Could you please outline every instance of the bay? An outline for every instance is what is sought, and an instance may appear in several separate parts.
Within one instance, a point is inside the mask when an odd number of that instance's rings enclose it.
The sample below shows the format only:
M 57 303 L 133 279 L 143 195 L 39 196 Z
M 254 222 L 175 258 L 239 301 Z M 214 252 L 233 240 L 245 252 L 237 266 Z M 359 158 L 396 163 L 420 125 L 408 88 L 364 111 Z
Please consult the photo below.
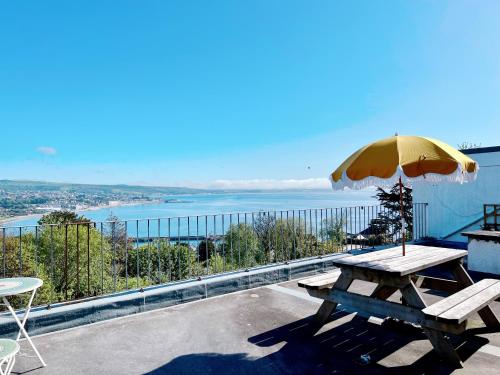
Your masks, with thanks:
M 297 210 L 375 205 L 379 202 L 373 197 L 375 193 L 372 189 L 357 191 L 348 190 L 344 191 L 316 190 L 294 191 L 234 192 L 177 195 L 165 196 L 162 202 L 148 204 L 126 205 L 108 208 L 102 208 L 78 211 L 78 213 L 96 222 L 106 221 L 112 215 L 123 221 L 165 218 L 190 217 L 236 213 L 266 212 L 285 211 Z M 40 217 L 30 217 L 10 222 L 4 226 L 28 226 L 35 225 Z

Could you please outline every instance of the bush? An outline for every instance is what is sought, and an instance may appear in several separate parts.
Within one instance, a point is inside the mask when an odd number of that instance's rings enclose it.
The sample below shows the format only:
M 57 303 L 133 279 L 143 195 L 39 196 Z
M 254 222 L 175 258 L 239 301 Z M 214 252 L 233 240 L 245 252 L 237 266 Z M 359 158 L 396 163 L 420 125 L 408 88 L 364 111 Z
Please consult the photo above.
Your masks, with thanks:
M 210 267 L 210 273 L 213 274 L 220 273 L 224 272 L 228 270 L 226 262 L 226 260 L 222 255 L 215 253 L 211 256 L 209 263 Z M 233 268 L 230 264 L 229 269 Z
M 269 215 L 263 215 L 258 218 L 256 222 L 256 231 L 261 248 L 264 249 L 263 262 L 281 262 L 313 255 L 318 253 L 318 242 L 316 236 L 308 232 L 308 228 L 305 227 L 303 222 L 299 223 L 299 220 L 287 219 L 276 219 Z
M 44 265 L 51 275 L 55 290 L 58 295 L 63 295 L 69 299 L 79 298 L 85 295 L 98 295 L 113 290 L 112 265 L 113 256 L 110 244 L 102 238 L 101 233 L 90 224 L 68 225 L 63 225 L 42 227 L 39 240 L 39 262 Z
M 128 278 L 139 278 L 143 281 L 141 286 L 152 284 L 185 279 L 203 274 L 203 269 L 198 264 L 195 251 L 186 244 L 169 244 L 168 241 L 162 240 L 128 250 L 127 264 Z M 124 277 L 125 273 L 120 276 Z
M 275 262 L 280 262 L 342 250 L 345 237 L 341 222 L 323 222 L 319 239 L 307 228 L 296 220 L 277 219 L 271 215 L 260 214 L 252 224 L 241 223 L 230 225 L 223 238 L 215 242 L 210 239 L 202 240 L 195 249 L 186 243 L 174 244 L 165 239 L 153 239 L 148 243 L 135 247 L 127 238 L 125 225 L 115 217 L 110 217 L 111 222 L 96 227 L 88 219 L 70 212 L 61 212 L 44 216 L 40 221 L 43 225 L 38 228 L 36 233 L 7 233 L 1 246 L 5 246 L 5 256 L 0 263 L 0 272 L 5 262 L 5 276 L 35 276 L 44 280 L 43 286 L 36 295 L 35 303 L 40 304 L 69 300 L 155 284 L 187 279 L 204 275 L 248 268 Z M 14 303 L 22 303 L 21 298 L 16 298 Z M 75 219 L 78 223 L 69 223 Z
M 344 244 L 346 240 L 346 235 L 343 228 L 344 222 L 341 220 L 336 219 L 334 220 L 324 220 L 322 226 L 323 228 L 320 232 L 320 237 L 322 241 L 322 247 L 326 253 L 343 251 Z
M 45 266 L 37 261 L 39 256 L 39 251 L 33 233 L 22 234 L 21 237 L 13 236 L 6 237 L 2 245 L 5 249 L 5 257 L 2 257 L 1 264 L 3 277 L 38 277 L 44 281 L 43 285 L 38 290 L 35 296 L 34 303 L 36 305 L 57 301 L 62 298 L 61 294 L 55 290 L 54 286 Z M 29 297 L 28 295 L 22 295 L 11 299 L 11 304 L 16 308 L 25 306 Z
M 206 260 L 211 258 L 215 251 L 215 245 L 213 241 L 211 240 L 204 240 L 199 243 L 197 248 L 198 256 L 198 260 L 201 262 L 205 262 Z
M 258 264 L 262 264 L 265 259 L 265 254 L 263 249 L 259 247 L 259 240 L 251 225 L 243 224 L 234 224 L 230 226 L 224 238 L 225 254 L 225 260 L 236 268 L 245 268 L 252 267 Z

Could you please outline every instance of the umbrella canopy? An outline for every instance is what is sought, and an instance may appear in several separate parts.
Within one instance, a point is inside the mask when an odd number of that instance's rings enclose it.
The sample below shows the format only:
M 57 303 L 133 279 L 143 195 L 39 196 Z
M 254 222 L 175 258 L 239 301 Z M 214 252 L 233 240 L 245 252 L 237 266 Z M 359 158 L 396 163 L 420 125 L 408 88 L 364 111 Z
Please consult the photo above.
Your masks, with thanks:
M 348 158 L 330 175 L 333 189 L 342 189 L 346 187 L 357 189 L 369 186 L 393 186 L 401 179 L 403 183 L 411 184 L 418 181 L 429 182 L 454 182 L 461 183 L 474 180 L 479 169 L 476 162 L 456 149 L 441 141 L 427 137 L 413 136 L 395 136 L 377 141 L 363 147 L 354 153 Z
M 333 189 L 342 189 L 346 187 L 357 189 L 369 186 L 391 187 L 399 182 L 400 202 L 400 211 L 402 226 L 402 241 L 403 255 L 405 255 L 405 232 L 402 191 L 403 183 L 410 184 L 414 182 L 452 182 L 461 183 L 474 180 L 479 168 L 476 162 L 456 149 L 438 140 L 426 137 L 412 136 L 395 136 L 377 141 L 361 148 L 344 161 L 330 176 Z

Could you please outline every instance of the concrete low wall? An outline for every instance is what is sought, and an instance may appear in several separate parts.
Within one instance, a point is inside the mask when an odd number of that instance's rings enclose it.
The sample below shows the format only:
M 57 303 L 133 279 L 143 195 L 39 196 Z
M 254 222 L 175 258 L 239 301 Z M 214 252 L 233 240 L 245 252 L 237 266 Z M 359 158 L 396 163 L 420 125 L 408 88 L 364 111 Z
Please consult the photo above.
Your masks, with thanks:
M 136 290 L 104 296 L 99 298 L 75 303 L 64 303 L 52 305 L 50 309 L 39 307 L 32 309 L 27 324 L 27 329 L 30 335 L 37 335 L 146 311 L 162 308 L 233 292 L 291 280 L 334 268 L 332 260 L 351 255 L 347 254 L 336 254 L 317 258 L 291 262 L 287 264 L 263 267 L 247 271 L 231 273 L 208 277 L 198 281 L 189 281 L 147 288 L 142 291 Z M 10 314 L 6 313 L 0 315 L 0 337 L 13 337 L 18 333 L 18 328 Z M 20 311 L 19 316 L 24 313 Z
M 470 270 L 487 273 L 495 275 L 500 275 L 500 243 L 492 241 L 488 241 L 476 239 L 470 239 L 468 246 L 468 267 Z

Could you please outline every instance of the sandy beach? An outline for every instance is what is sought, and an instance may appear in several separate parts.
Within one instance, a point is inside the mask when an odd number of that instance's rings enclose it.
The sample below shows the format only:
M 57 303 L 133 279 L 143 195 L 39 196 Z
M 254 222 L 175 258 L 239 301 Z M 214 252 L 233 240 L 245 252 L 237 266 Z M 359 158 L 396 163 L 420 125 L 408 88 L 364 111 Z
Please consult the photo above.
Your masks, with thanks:
M 6 218 L 0 218 L 0 226 L 5 226 L 12 222 L 22 220 L 34 218 L 39 218 L 44 215 L 42 214 L 26 214 L 28 215 L 23 215 Z

